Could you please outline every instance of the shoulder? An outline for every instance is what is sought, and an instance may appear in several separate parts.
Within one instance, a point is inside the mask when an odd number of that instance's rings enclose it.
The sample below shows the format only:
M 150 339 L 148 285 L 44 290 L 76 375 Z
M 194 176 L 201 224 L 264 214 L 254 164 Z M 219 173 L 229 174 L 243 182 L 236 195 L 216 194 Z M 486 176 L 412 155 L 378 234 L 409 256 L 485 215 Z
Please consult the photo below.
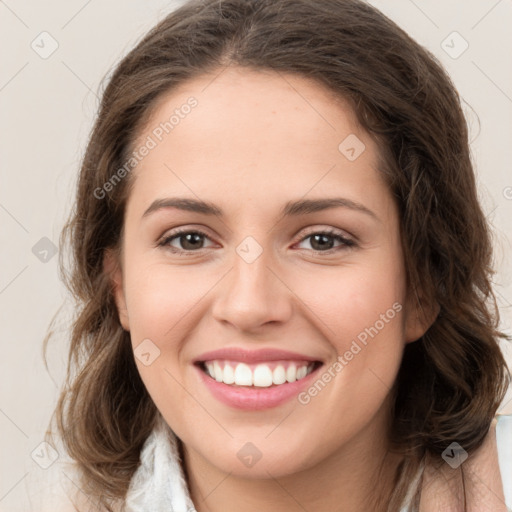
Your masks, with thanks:
M 452 463 L 448 460 L 434 460 L 426 466 L 423 483 L 420 510 L 427 512 L 431 510 L 453 510 L 454 505 L 461 503 L 466 499 L 469 511 L 488 512 L 507 512 L 512 505 L 510 495 L 512 482 L 509 481 L 512 462 L 512 455 L 505 453 L 508 444 L 509 451 L 512 438 L 512 416 L 494 418 L 482 445 L 475 451 L 468 453 L 460 449 L 460 463 Z

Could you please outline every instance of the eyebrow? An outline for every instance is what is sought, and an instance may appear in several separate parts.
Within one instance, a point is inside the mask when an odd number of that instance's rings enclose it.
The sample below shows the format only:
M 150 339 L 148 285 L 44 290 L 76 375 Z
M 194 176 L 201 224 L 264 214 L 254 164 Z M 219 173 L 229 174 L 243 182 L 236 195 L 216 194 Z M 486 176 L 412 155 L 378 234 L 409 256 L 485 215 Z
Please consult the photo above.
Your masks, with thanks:
M 379 220 L 376 214 L 371 210 L 362 204 L 346 198 L 325 198 L 321 199 L 303 199 L 294 201 L 290 201 L 285 204 L 281 212 L 281 216 L 288 217 L 309 214 L 338 207 L 342 207 L 361 212 L 377 220 Z M 152 213 L 162 209 L 171 208 L 214 216 L 224 217 L 224 211 L 212 203 L 196 199 L 174 197 L 176 198 L 164 198 L 155 200 L 144 213 L 142 217 L 146 217 Z

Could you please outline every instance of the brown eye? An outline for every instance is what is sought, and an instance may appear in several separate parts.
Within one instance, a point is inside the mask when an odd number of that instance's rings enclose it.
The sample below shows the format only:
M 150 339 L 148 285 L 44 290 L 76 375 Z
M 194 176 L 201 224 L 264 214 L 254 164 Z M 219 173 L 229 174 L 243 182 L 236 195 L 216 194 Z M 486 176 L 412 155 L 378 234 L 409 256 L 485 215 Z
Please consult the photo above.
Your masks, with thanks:
M 169 248 L 173 252 L 179 253 L 196 252 L 199 250 L 203 249 L 204 239 L 209 238 L 206 234 L 200 231 L 184 230 L 172 233 L 164 238 L 158 245 Z
M 344 248 L 356 246 L 356 243 L 352 240 L 347 238 L 336 231 L 323 231 L 321 232 L 315 232 L 308 235 L 302 239 L 300 243 L 310 239 L 310 245 L 313 251 L 318 252 L 328 253 L 344 249 Z M 335 246 L 336 241 L 339 242 L 339 246 Z

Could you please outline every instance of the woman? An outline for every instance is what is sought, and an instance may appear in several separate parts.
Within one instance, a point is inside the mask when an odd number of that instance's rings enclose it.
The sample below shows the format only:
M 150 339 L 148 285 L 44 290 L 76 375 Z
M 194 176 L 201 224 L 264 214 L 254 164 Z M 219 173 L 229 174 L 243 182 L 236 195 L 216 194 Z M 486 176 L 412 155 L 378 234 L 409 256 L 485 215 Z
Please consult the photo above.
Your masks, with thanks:
M 197 0 L 186 3 L 157 25 L 118 66 L 108 84 L 81 169 L 75 210 L 66 230 L 75 259 L 68 282 L 81 306 L 73 329 L 67 385 L 54 415 L 65 447 L 77 467 L 79 509 L 143 511 L 362 510 L 506 510 L 509 462 L 504 459 L 505 435 L 511 436 L 510 418 L 494 419 L 510 378 L 498 345 L 499 331 L 490 282 L 491 244 L 485 218 L 478 202 L 465 122 L 455 88 L 434 58 L 381 13 L 359 0 Z

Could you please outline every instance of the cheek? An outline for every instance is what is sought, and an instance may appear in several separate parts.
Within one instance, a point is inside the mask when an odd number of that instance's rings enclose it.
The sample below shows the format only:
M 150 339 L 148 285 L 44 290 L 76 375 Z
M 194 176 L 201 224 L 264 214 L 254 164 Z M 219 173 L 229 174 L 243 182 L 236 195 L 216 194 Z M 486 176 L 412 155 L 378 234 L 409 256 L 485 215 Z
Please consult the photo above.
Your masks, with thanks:
M 184 413 L 184 404 L 190 403 L 190 399 L 180 382 L 184 382 L 184 371 L 180 358 L 187 339 L 194 327 L 194 309 L 211 286 L 206 281 L 205 276 L 200 277 L 189 267 L 172 267 L 164 263 L 149 264 L 142 258 L 134 257 L 126 266 L 126 287 L 127 305 L 130 322 L 130 335 L 137 368 L 145 386 L 158 408 L 171 418 L 180 418 Z M 149 353 L 148 361 L 140 357 L 141 353 Z
M 302 285 L 297 291 L 314 315 L 309 316 L 333 349 L 333 356 L 323 374 L 325 385 L 320 383 L 303 397 L 303 403 L 308 403 L 320 413 L 324 406 L 340 412 L 340 417 L 335 412 L 331 418 L 334 423 L 342 420 L 347 410 L 356 411 L 361 418 L 374 413 L 380 406 L 393 385 L 402 357 L 405 334 L 404 309 L 405 293 L 405 280 L 399 252 L 389 251 L 389 256 L 380 252 L 380 258 L 373 260 L 369 259 L 364 265 L 340 267 L 335 274 L 316 275 L 314 279 Z
M 383 338 L 389 338 L 389 342 L 402 342 L 403 328 L 403 315 L 398 313 L 402 310 L 405 297 L 405 281 L 402 268 L 398 258 L 383 258 L 379 262 L 368 261 L 364 264 L 341 267 L 334 271 L 313 274 L 308 280 L 297 281 L 295 290 L 317 319 L 315 323 L 339 353 L 348 350 L 353 339 L 364 339 L 367 330 L 375 326 Z
M 173 336 L 175 332 L 179 331 L 181 320 L 191 313 L 208 291 L 215 284 L 210 272 L 209 277 L 207 272 L 198 272 L 190 266 L 172 267 L 163 263 L 148 265 L 141 261 L 139 265 L 135 260 L 131 269 L 127 267 L 126 278 L 126 284 L 127 306 L 129 314 L 131 335 L 134 340 L 143 337 L 154 338 L 163 342 L 166 337 Z

